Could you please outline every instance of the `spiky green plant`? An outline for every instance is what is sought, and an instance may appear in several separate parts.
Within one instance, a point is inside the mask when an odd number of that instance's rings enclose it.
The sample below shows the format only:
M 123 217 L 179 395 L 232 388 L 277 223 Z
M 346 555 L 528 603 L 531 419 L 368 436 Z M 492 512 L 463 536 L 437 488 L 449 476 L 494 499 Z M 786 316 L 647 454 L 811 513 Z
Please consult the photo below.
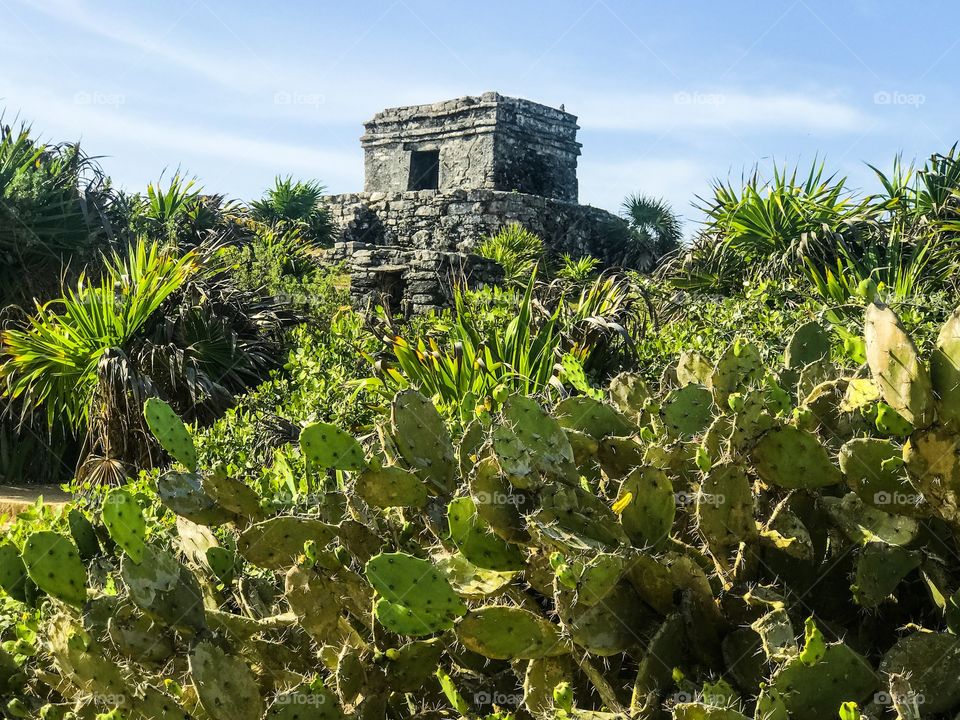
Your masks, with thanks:
M 306 241 L 315 246 L 327 246 L 332 242 L 334 228 L 328 209 L 320 202 L 326 188 L 317 181 L 294 181 L 291 176 L 283 177 L 277 176 L 273 187 L 268 189 L 261 199 L 251 202 L 249 206 L 251 218 L 274 228 L 297 230 Z
M 522 286 L 526 284 L 536 265 L 544 259 L 545 250 L 542 239 L 519 223 L 509 223 L 494 234 L 484 239 L 475 251 L 481 256 L 495 261 L 503 267 L 506 280 Z
M 682 223 L 669 204 L 663 198 L 656 198 L 641 194 L 632 194 L 623 201 L 623 211 L 630 231 L 626 241 L 613 262 L 624 268 L 643 270 L 650 270 L 659 259 L 675 251 L 680 247 L 682 239 Z

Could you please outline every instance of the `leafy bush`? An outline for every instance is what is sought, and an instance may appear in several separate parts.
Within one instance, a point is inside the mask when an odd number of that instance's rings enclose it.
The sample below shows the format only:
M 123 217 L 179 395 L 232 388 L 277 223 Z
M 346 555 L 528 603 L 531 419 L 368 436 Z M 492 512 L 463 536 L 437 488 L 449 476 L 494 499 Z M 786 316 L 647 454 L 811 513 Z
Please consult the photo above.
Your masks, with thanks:
M 689 251 L 670 260 L 665 273 L 678 287 L 736 293 L 747 283 L 765 279 L 805 278 L 825 301 L 842 303 L 859 293 L 866 282 L 888 289 L 898 300 L 951 285 L 958 256 L 957 230 L 960 165 L 953 148 L 945 155 L 934 155 L 921 170 L 904 169 L 898 156 L 889 177 L 874 167 L 883 192 L 860 198 L 845 188 L 845 180 L 824 174 L 824 164 L 814 164 L 804 180 L 775 167 L 771 181 L 762 181 L 755 170 L 739 191 L 730 183 L 716 182 L 712 198 L 702 207 L 708 219 Z
M 629 232 L 623 246 L 614 262 L 621 267 L 646 271 L 651 270 L 661 258 L 674 252 L 680 247 L 682 240 L 682 224 L 668 203 L 662 199 L 635 194 L 627 197 L 623 204 L 623 211 L 628 224 Z
M 279 362 L 282 329 L 296 318 L 275 301 L 237 288 L 228 275 L 215 267 L 215 260 L 203 252 L 162 250 L 154 243 L 140 242 L 122 256 L 116 254 L 105 261 L 105 271 L 97 284 L 84 278 L 62 298 L 37 307 L 37 314 L 28 318 L 24 327 L 8 329 L 3 335 L 1 371 L 6 395 L 20 403 L 24 417 L 34 412 L 44 413 L 51 427 L 61 420 L 86 439 L 81 474 L 111 482 L 124 477 L 129 463 L 149 464 L 152 453 L 141 428 L 140 408 L 146 398 L 158 395 L 168 399 L 191 420 L 210 421 L 233 403 L 233 393 L 260 382 Z
M 250 203 L 250 215 L 254 219 L 276 229 L 294 230 L 300 233 L 306 241 L 315 246 L 322 247 L 330 245 L 333 241 L 334 226 L 330 217 L 329 211 L 320 201 L 325 189 L 322 185 L 314 181 L 293 181 L 291 177 L 282 178 L 278 176 L 273 188 L 268 189 L 263 198 Z
M 509 223 L 493 235 L 483 240 L 476 250 L 477 254 L 497 262 L 503 267 L 506 280 L 510 282 L 525 285 L 536 267 L 545 258 L 545 249 L 541 238 L 518 223 Z
M 656 389 L 632 373 L 615 377 L 604 400 L 573 395 L 545 410 L 534 399 L 509 394 L 497 412 L 452 437 L 431 402 L 413 390 L 400 391 L 376 434 L 357 440 L 333 424 L 310 423 L 299 432 L 294 494 L 269 496 L 198 460 L 189 433 L 168 409 L 149 409 L 150 428 L 177 464 L 132 488 L 94 494 L 65 513 L 29 512 L 14 524 L 0 550 L 0 583 L 13 605 L 4 616 L 0 682 L 17 712 L 48 717 L 71 708 L 79 714 L 119 710 L 133 718 L 179 715 L 254 720 L 320 706 L 324 717 L 537 717 L 610 719 L 654 713 L 679 719 L 879 717 L 886 703 L 922 708 L 923 716 L 946 716 L 960 706 L 956 567 L 959 478 L 942 449 L 956 445 L 960 370 L 960 310 L 944 324 L 929 364 L 924 361 L 893 311 L 873 303 L 866 308 L 864 343 L 870 375 L 848 374 L 826 358 L 832 341 L 823 325 L 805 322 L 790 338 L 782 361 L 764 362 L 753 344 L 736 339 L 714 364 L 687 350 Z
M 14 128 L 3 124 L 0 115 L 0 306 L 38 296 L 47 297 L 60 278 L 61 264 L 84 264 L 110 238 L 111 228 L 104 223 L 114 198 L 98 165 L 82 153 L 78 144 L 50 145 L 36 141 L 26 123 Z

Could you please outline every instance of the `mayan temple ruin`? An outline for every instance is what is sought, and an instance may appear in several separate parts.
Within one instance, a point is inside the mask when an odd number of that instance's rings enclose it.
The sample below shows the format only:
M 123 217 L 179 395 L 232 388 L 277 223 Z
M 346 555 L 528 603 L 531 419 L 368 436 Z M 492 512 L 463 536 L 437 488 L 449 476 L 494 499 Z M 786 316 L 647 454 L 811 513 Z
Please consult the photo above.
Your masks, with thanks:
M 526 100 L 488 93 L 438 103 L 383 110 L 366 123 L 361 142 L 365 152 L 365 191 L 325 197 L 325 201 L 340 231 L 330 259 L 347 263 L 355 299 L 388 302 L 393 309 L 411 313 L 448 304 L 454 279 L 461 278 L 472 284 L 495 281 L 502 275 L 498 264 L 470 253 L 483 239 L 514 221 L 541 236 L 550 252 L 604 258 L 606 241 L 617 218 L 608 212 L 578 203 L 577 161 L 581 151 L 574 114 Z

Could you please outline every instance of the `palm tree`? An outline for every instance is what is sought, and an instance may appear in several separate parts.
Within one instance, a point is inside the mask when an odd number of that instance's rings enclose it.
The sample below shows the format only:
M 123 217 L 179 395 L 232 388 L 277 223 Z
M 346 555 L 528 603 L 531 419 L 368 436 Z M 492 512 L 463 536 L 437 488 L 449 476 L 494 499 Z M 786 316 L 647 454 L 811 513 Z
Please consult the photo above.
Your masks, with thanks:
M 640 269 L 650 269 L 663 256 L 674 251 L 680 247 L 682 236 L 681 222 L 668 203 L 661 198 L 656 198 L 638 193 L 628 196 L 623 203 L 623 211 L 630 230 L 630 238 L 629 247 L 624 248 L 625 261 L 621 265 L 636 267 Z

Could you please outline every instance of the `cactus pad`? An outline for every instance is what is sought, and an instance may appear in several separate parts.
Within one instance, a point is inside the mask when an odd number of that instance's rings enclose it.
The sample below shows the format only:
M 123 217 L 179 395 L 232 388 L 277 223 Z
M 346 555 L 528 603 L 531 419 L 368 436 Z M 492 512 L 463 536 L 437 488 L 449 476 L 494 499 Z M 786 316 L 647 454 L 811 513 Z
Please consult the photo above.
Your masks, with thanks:
M 797 328 L 790 339 L 784 353 L 784 366 L 789 369 L 798 370 L 812 363 L 829 357 L 831 341 L 828 334 L 820 323 L 816 321 L 811 321 Z
M 166 625 L 198 631 L 206 627 L 202 593 L 195 576 L 169 552 L 147 545 L 142 562 L 138 564 L 125 556 L 121 563 L 121 575 L 130 595 L 130 599 L 143 611 Z
M 681 387 L 689 384 L 710 385 L 713 370 L 713 365 L 700 353 L 696 351 L 683 351 L 677 361 L 676 373 L 678 382 Z
M 865 336 L 867 361 L 873 376 L 879 386 L 883 400 L 916 427 L 924 428 L 933 421 L 933 397 L 930 377 L 926 368 L 918 356 L 917 349 L 892 310 L 872 302 L 867 308 L 865 319 Z
M 465 599 L 483 599 L 497 594 L 503 591 L 518 573 L 512 572 L 500 572 L 483 569 L 471 564 L 460 552 L 436 558 L 436 567 L 447 580 L 456 593 Z
M 391 410 L 391 425 L 392 437 L 398 451 L 405 462 L 436 493 L 445 495 L 453 491 L 455 486 L 456 458 L 448 430 L 432 402 L 415 390 L 404 390 L 395 395 Z
M 621 479 L 643 463 L 645 448 L 634 436 L 627 437 L 607 436 L 599 442 L 597 453 L 599 462 L 607 476 L 612 479 Z
M 635 373 L 620 373 L 612 379 L 609 385 L 609 393 L 611 401 L 618 410 L 625 415 L 632 418 L 639 418 L 643 413 L 645 406 L 651 395 L 649 388 L 641 376 Z
M 926 430 L 915 432 L 904 447 L 903 456 L 908 473 L 913 485 L 933 511 L 943 519 L 949 522 L 960 522 L 960 446 L 957 441 L 957 436 L 947 428 L 935 426 Z
M 782 698 L 791 719 L 800 720 L 821 720 L 835 715 L 840 705 L 845 701 L 861 702 L 878 688 L 879 679 L 868 661 L 842 642 L 825 644 L 822 636 L 813 624 L 812 619 L 807 619 L 806 645 L 800 654 L 783 665 L 773 678 L 772 683 Z
M 365 566 L 365 576 L 379 596 L 376 606 L 377 619 L 388 629 L 401 635 L 420 636 L 451 628 L 455 619 L 465 614 L 466 607 L 437 568 L 428 561 L 402 553 L 383 553 L 370 559 Z
M 302 627 L 321 645 L 327 644 L 335 632 L 340 618 L 341 606 L 341 590 L 333 580 L 310 569 L 296 566 L 288 571 L 285 578 L 285 596 L 292 610 L 300 618 Z
M 448 522 L 451 538 L 461 552 L 471 563 L 481 568 L 503 572 L 523 569 L 525 562 L 524 555 L 519 548 L 491 532 L 486 523 L 477 513 L 477 507 L 471 497 L 463 497 L 452 500 L 448 506 Z
M 754 516 L 754 500 L 750 482 L 743 468 L 735 463 L 725 463 L 712 467 L 705 477 L 696 495 L 696 516 L 699 529 L 714 552 L 723 553 L 727 549 L 756 538 L 757 532 Z
M 101 554 L 102 549 L 93 524 L 79 508 L 73 507 L 67 517 L 71 536 L 76 544 L 82 560 L 88 562 Z
M 738 338 L 728 347 L 717 363 L 711 377 L 710 386 L 717 405 L 723 407 L 727 406 L 728 398 L 732 393 L 741 391 L 759 380 L 763 373 L 763 367 L 759 351 L 754 344 Z
M 469 478 L 470 491 L 478 513 L 494 533 L 511 542 L 523 542 L 529 539 L 520 510 L 529 503 L 530 499 L 527 495 L 514 491 L 510 485 L 503 477 L 495 458 L 486 456 L 477 463 Z
M 217 504 L 238 516 L 254 522 L 262 518 L 263 513 L 260 506 L 260 497 L 257 492 L 241 481 L 230 476 L 223 467 L 219 467 L 203 476 L 201 482 L 203 491 Z
M 150 430 L 166 452 L 177 461 L 184 465 L 191 472 L 195 472 L 197 468 L 197 462 L 196 451 L 193 439 L 181 419 L 166 402 L 158 398 L 149 398 L 144 405 L 144 416 Z
M 303 553 L 305 544 L 312 541 L 318 548 L 323 548 L 335 538 L 337 531 L 335 527 L 314 518 L 287 516 L 279 516 L 248 527 L 237 539 L 237 550 L 248 562 L 263 568 L 276 570 L 292 566 Z
M 703 432 L 711 424 L 713 413 L 713 395 L 705 386 L 697 384 L 689 384 L 669 392 L 663 403 L 660 412 L 660 416 L 667 433 L 674 437 L 690 438 Z
M 527 610 L 515 607 L 501 606 L 488 606 L 472 610 L 457 623 L 456 630 L 457 639 L 468 649 L 488 658 L 500 660 L 531 659 L 563 654 L 568 651 L 562 642 L 556 625 Z
M 558 421 L 547 415 L 533 399 L 511 395 L 503 405 L 503 424 L 494 430 L 493 447 L 501 467 L 511 483 L 521 488 L 533 487 L 539 484 L 541 474 L 557 480 L 572 482 L 577 478 L 572 447 L 566 434 Z
M 82 607 L 87 597 L 87 572 L 79 556 L 79 552 L 73 542 L 64 536 L 51 531 L 37 531 L 27 537 L 22 552 L 23 563 L 31 580 L 43 591 L 56 598 L 76 607 Z
M 260 720 L 265 710 L 264 705 L 255 676 L 248 666 L 238 657 L 229 655 L 209 640 L 202 640 L 193 647 L 189 659 L 190 675 L 200 703 L 212 720 Z
M 0 588 L 11 597 L 21 602 L 27 602 L 27 586 L 28 578 L 27 571 L 20 553 L 11 542 L 0 543 Z
M 815 435 L 789 425 L 774 428 L 762 436 L 753 449 L 750 456 L 757 472 L 766 483 L 789 489 L 826 487 L 843 481 L 841 473 Z
M 627 536 L 620 524 L 616 522 L 616 516 L 604 501 L 578 487 L 557 485 L 540 492 L 541 509 L 536 518 L 540 526 L 555 524 L 562 531 L 570 535 L 580 548 L 608 549 L 627 544 Z
M 142 511 L 135 497 L 127 490 L 119 488 L 113 490 L 104 498 L 102 513 L 103 522 L 112 538 L 133 561 L 138 563 L 142 561 L 145 546 L 146 524 Z
M 563 400 L 556 405 L 554 412 L 557 421 L 563 427 L 577 430 L 584 432 L 598 440 L 608 435 L 630 435 L 638 429 L 613 407 L 590 397 L 584 396 L 573 396 Z
M 885 676 L 909 674 L 911 690 L 919 698 L 923 698 L 922 711 L 923 716 L 945 713 L 960 704 L 960 638 L 953 634 L 930 632 L 914 632 L 895 643 L 881 660 L 879 670 Z
M 921 499 L 909 482 L 902 458 L 902 450 L 887 440 L 876 438 L 856 438 L 847 442 L 841 449 L 839 455 L 839 464 L 848 485 L 863 502 L 888 512 L 910 514 L 917 512 Z
M 423 507 L 429 498 L 425 484 L 415 474 L 395 466 L 385 466 L 378 469 L 368 468 L 357 477 L 354 487 L 356 494 L 372 507 L 380 508 L 395 507 Z
M 938 417 L 941 422 L 960 429 L 960 309 L 957 309 L 950 317 L 939 332 L 935 349 L 932 355 L 930 369 L 932 386 L 936 394 Z
M 656 468 L 642 467 L 632 471 L 622 483 L 617 501 L 614 505 L 619 511 L 620 521 L 626 533 L 636 547 L 660 547 L 668 537 L 676 514 L 677 501 L 671 481 L 666 473 Z
M 851 588 L 855 599 L 861 607 L 870 608 L 875 607 L 895 592 L 898 585 L 906 576 L 920 564 L 920 556 L 916 553 L 898 546 L 892 546 L 882 542 L 869 542 L 858 553 L 854 584 Z
M 355 471 L 365 468 L 367 464 L 362 446 L 349 434 L 334 425 L 318 422 L 306 426 L 301 431 L 299 438 L 300 447 L 311 466 L 322 469 L 344 470 Z
M 235 519 L 234 514 L 218 504 L 203 490 L 201 478 L 197 474 L 169 471 L 158 477 L 156 483 L 158 495 L 162 503 L 176 514 L 202 525 L 216 526 L 222 525 Z

